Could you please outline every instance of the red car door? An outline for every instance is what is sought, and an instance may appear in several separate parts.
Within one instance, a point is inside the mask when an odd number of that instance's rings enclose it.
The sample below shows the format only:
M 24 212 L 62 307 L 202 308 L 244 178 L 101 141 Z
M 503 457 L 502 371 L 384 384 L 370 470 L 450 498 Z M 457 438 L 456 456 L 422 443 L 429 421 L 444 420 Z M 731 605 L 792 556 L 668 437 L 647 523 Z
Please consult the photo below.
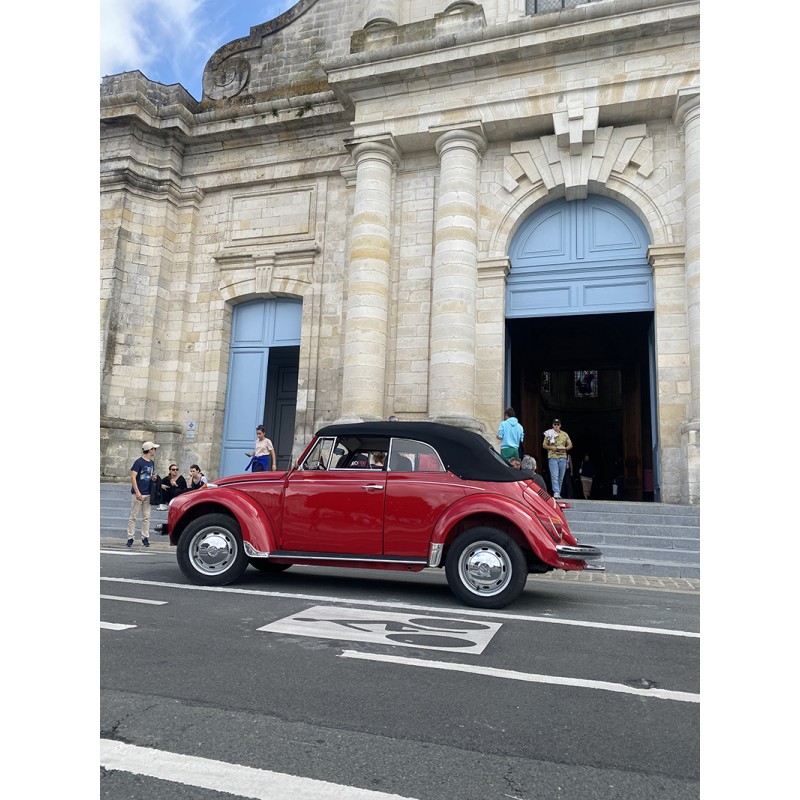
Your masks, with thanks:
M 343 470 L 301 470 L 292 472 L 287 481 L 284 498 L 283 520 L 279 546 L 281 550 L 321 553 L 376 555 L 383 553 L 383 523 L 387 472 L 368 469 Z

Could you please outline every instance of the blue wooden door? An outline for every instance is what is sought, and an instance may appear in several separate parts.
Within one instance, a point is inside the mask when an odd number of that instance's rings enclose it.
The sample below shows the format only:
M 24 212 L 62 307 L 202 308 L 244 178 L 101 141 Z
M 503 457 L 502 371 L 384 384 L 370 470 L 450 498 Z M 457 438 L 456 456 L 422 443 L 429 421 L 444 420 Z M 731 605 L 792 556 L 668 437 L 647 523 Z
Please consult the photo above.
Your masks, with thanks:
M 234 310 L 219 473 L 220 477 L 243 472 L 250 459 L 244 453 L 253 451 L 256 426 L 264 423 L 264 416 L 270 348 L 296 346 L 300 343 L 302 303 L 298 301 L 278 299 L 252 301 L 236 306 Z M 272 439 L 279 433 L 267 430 L 267 436 Z
M 513 238 L 509 250 L 511 269 L 507 282 L 506 318 L 519 318 L 643 311 L 654 310 L 652 271 L 647 259 L 649 236 L 645 226 L 634 213 L 616 201 L 603 197 L 591 195 L 584 201 L 555 200 L 540 209 L 524 222 Z

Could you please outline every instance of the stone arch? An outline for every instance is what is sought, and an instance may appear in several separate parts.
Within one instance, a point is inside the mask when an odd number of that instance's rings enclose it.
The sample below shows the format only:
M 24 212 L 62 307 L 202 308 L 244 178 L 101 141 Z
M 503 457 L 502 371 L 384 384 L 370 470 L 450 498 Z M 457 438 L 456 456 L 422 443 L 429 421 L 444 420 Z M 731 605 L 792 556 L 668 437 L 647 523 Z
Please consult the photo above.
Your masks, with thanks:
M 573 159 L 567 150 L 558 147 L 556 136 L 548 136 L 535 140 L 513 143 L 504 157 L 500 180 L 490 186 L 487 196 L 496 199 L 491 217 L 497 223 L 487 231 L 481 243 L 481 258 L 504 258 L 513 235 L 527 217 L 548 202 L 564 197 L 570 200 L 584 198 L 590 193 L 611 198 L 623 204 L 639 217 L 647 228 L 653 246 L 679 245 L 683 222 L 683 210 L 653 165 L 652 144 L 643 124 L 620 129 L 602 128 L 597 131 L 598 142 L 603 141 L 605 149 L 601 157 L 594 149 L 597 145 L 586 145 L 580 158 L 586 165 L 579 171 L 579 177 L 574 177 Z

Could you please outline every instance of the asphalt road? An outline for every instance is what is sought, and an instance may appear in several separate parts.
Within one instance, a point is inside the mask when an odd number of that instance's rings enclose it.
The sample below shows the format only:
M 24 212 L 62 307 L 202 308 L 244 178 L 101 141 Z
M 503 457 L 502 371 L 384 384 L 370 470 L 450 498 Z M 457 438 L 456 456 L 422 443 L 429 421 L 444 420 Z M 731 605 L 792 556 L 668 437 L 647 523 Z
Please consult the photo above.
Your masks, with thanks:
M 212 590 L 189 585 L 176 566 L 174 552 L 101 551 L 101 798 L 109 798 L 323 798 L 378 800 L 389 796 L 425 800 L 485 800 L 698 798 L 699 794 L 699 592 L 561 581 L 531 576 L 522 598 L 499 613 L 463 607 L 449 592 L 441 570 L 415 574 L 294 567 L 274 577 L 249 569 L 236 585 Z

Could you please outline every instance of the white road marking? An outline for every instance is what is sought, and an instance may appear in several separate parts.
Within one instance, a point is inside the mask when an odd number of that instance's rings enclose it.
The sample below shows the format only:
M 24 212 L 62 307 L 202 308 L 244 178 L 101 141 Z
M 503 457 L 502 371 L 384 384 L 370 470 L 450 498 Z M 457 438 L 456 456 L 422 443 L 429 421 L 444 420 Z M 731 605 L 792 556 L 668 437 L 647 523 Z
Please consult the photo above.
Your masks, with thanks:
M 102 550 L 98 551 L 102 554 L 121 555 L 126 557 L 135 556 L 145 556 L 152 555 L 152 553 L 139 551 L 125 550 Z
M 110 595 L 101 594 L 99 599 L 114 600 L 145 604 L 160 605 L 167 604 L 169 601 L 162 601 L 145 599 Z
M 694 638 L 700 638 L 700 634 L 696 632 L 576 620 L 562 619 L 487 610 L 442 608 L 404 603 L 367 600 L 295 593 L 275 592 L 228 587 L 199 586 L 195 585 L 112 577 L 100 577 L 104 581 L 135 584 L 185 590 L 240 594 L 260 597 L 306 600 L 347 605 L 378 607 L 396 610 L 422 611 L 428 613 L 454 614 L 461 616 L 491 617 L 509 620 L 615 630 L 626 632 Z
M 103 629 L 119 631 L 138 627 L 135 625 L 121 624 L 115 623 L 111 623 L 100 621 L 100 628 Z
M 481 654 L 503 623 L 483 622 L 479 623 L 456 619 L 454 615 L 431 616 L 333 607 L 315 606 L 258 628 L 259 631 L 320 638 L 374 643 L 388 645 L 450 651 L 457 649 L 460 653 Z
M 227 793 L 256 800 L 413 800 L 412 798 L 260 769 L 199 757 L 191 756 L 101 739 L 100 744 L 100 765 L 108 770 L 117 770 L 196 787 Z
M 537 674 L 465 664 L 432 661 L 421 659 L 366 653 L 346 650 L 341 653 L 339 657 L 383 662 L 428 668 L 454 671 L 486 676 L 522 681 L 594 689 L 654 698 L 693 703 L 700 703 L 700 694 L 667 690 L 657 688 L 645 689 L 609 682 Z

